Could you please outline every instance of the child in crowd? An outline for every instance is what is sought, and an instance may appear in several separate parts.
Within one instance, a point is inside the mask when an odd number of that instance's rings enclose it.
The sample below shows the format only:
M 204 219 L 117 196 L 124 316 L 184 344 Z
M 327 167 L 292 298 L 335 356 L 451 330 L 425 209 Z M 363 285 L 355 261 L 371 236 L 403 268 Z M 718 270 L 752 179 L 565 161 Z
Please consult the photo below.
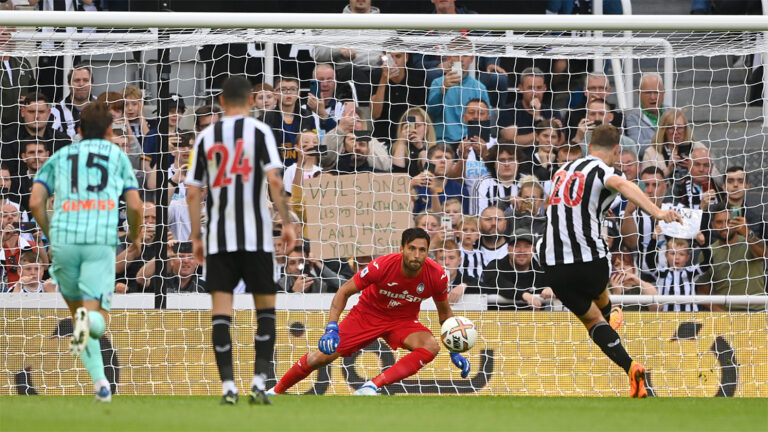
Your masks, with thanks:
M 678 295 L 691 296 L 696 294 L 696 286 L 695 281 L 702 273 L 699 265 L 691 263 L 692 252 L 690 244 L 688 240 L 676 238 L 672 238 L 667 241 L 665 253 L 666 261 L 666 267 L 659 268 L 659 276 L 656 283 L 659 295 Z M 696 312 L 699 310 L 697 304 L 684 304 L 676 303 L 674 304 L 664 304 L 661 308 L 662 311 L 675 311 Z
M 463 216 L 457 227 L 457 231 L 460 243 L 461 263 L 461 271 L 468 276 L 480 280 L 483 269 L 482 253 L 476 247 L 480 238 L 478 217 L 473 216 Z

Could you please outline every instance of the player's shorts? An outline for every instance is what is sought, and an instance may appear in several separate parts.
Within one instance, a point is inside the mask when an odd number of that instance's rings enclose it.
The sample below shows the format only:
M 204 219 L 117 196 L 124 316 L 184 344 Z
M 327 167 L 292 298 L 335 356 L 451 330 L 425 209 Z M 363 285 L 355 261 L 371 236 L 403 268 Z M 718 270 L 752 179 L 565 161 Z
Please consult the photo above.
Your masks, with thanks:
M 225 252 L 206 256 L 206 287 L 208 291 L 219 291 L 232 293 L 242 278 L 246 287 L 246 292 L 256 294 L 276 294 L 277 287 L 273 278 L 274 265 L 272 252 L 259 251 L 253 252 L 243 251 Z
M 593 300 L 597 299 L 607 287 L 609 279 L 610 267 L 607 259 L 603 258 L 595 261 L 581 263 L 565 264 L 554 266 L 543 266 L 544 276 L 542 286 L 550 286 L 557 298 L 571 311 L 578 316 L 584 315 L 589 309 Z
M 100 300 L 101 308 L 107 311 L 111 309 L 112 298 L 115 284 L 115 267 L 116 253 L 115 246 L 99 245 L 51 245 L 52 265 L 50 269 L 50 274 L 57 283 L 64 298 L 70 300 Z
M 340 343 L 336 351 L 344 357 L 348 357 L 367 346 L 381 336 L 394 351 L 402 346 L 404 341 L 410 334 L 423 331 L 431 333 L 431 331 L 417 320 L 389 319 L 384 319 L 362 312 L 357 308 L 353 308 L 347 316 L 339 324 Z

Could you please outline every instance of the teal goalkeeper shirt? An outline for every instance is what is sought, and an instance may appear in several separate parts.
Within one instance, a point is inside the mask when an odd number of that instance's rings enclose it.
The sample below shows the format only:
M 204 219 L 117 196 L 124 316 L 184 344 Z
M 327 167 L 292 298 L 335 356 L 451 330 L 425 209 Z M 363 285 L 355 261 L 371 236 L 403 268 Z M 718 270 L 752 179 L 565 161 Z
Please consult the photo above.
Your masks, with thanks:
M 55 244 L 117 245 L 118 206 L 120 198 L 125 191 L 138 188 L 138 183 L 128 157 L 117 145 L 102 139 L 89 139 L 66 146 L 55 153 L 41 168 L 35 178 L 35 182 L 43 184 L 54 198 L 54 209 L 50 231 L 50 241 Z

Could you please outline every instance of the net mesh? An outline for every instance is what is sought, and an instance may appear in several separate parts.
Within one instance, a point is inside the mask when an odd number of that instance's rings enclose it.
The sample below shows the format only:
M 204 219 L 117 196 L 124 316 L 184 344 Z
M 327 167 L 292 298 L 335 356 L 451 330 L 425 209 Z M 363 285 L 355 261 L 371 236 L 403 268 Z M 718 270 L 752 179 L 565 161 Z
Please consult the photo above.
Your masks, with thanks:
M 761 56 L 768 48 L 761 32 L 449 32 L 247 29 L 80 29 L 60 27 L 3 29 L 0 35 L 2 85 L 3 239 L 0 394 L 79 394 L 91 391 L 82 363 L 65 353 L 71 324 L 47 272 L 49 250 L 28 212 L 29 190 L 35 170 L 56 150 L 78 139 L 76 102 L 104 97 L 115 113 L 115 142 L 129 155 L 145 201 L 158 202 L 159 188 L 169 187 L 168 201 L 146 206 L 142 249 L 138 254 L 118 245 L 115 306 L 102 348 L 110 381 L 124 394 L 205 394 L 218 392 L 218 376 L 210 341 L 211 325 L 204 279 L 188 254 L 171 247 L 161 275 L 154 275 L 162 230 L 171 233 L 170 246 L 188 240 L 189 228 L 184 185 L 189 145 L 210 120 L 222 81 L 231 74 L 246 74 L 254 84 L 254 115 L 272 126 L 285 166 L 283 177 L 304 249 L 277 259 L 278 329 L 273 381 L 314 345 L 322 333 L 331 294 L 375 256 L 396 251 L 404 227 L 423 226 L 432 237 L 431 251 L 438 263 L 454 271 L 450 302 L 479 327 L 479 341 L 469 353 L 474 372 L 463 380 L 444 354 L 414 377 L 385 389 L 390 393 L 557 395 L 618 395 L 627 393 L 626 375 L 606 359 L 581 326 L 539 282 L 528 238 L 541 235 L 543 209 L 556 166 L 583 154 L 595 121 L 615 124 L 623 131 L 621 170 L 659 204 L 668 203 L 696 220 L 697 212 L 720 200 L 760 238 L 765 238 L 766 141 L 762 127 Z M 615 297 L 628 311 L 620 333 L 629 353 L 650 369 L 650 385 L 657 396 L 768 396 L 768 340 L 763 300 L 755 296 L 706 306 L 690 301 L 696 293 L 734 296 L 765 295 L 765 261 L 746 245 L 725 249 L 706 219 L 691 233 L 664 231 L 653 221 L 617 201 L 601 232 L 612 248 L 611 293 L 646 297 Z M 292 391 L 344 395 L 404 355 L 379 340 L 354 357 L 317 372 Z M 254 312 L 238 310 L 234 319 L 233 338 L 236 375 L 245 389 L 253 367 Z M 461 91 L 443 99 L 439 82 L 456 67 L 476 84 L 455 84 Z M 162 139 L 167 139 L 173 163 L 156 181 Z M 436 335 L 440 329 L 435 311 L 425 311 L 420 318 Z M 161 101 L 170 109 L 168 130 L 158 130 Z M 656 102 L 669 114 L 656 116 L 638 108 Z M 153 310 L 157 294 L 176 310 Z M 479 217 L 490 206 L 498 207 L 500 218 Z M 656 294 L 676 297 L 667 305 L 649 299 Z M 658 167 L 659 179 L 640 174 L 647 167 Z M 124 212 L 117 230 L 125 234 Z

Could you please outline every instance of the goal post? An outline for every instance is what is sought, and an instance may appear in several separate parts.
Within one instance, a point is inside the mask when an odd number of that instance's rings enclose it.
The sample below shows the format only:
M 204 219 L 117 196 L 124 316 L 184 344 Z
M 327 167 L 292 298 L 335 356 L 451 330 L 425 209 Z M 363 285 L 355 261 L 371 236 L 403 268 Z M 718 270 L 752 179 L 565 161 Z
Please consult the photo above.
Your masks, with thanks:
M 189 293 L 174 291 L 197 274 L 184 270 L 183 257 L 165 240 L 168 233 L 185 240 L 182 166 L 170 161 L 188 156 L 175 139 L 189 139 L 208 112 L 195 112 L 215 103 L 223 77 L 244 73 L 258 88 L 257 96 L 279 101 L 282 94 L 297 94 L 309 127 L 335 157 L 332 169 L 317 163 L 323 174 L 300 179 L 284 177 L 294 198 L 291 204 L 313 256 L 299 250 L 300 268 L 286 258 L 276 267 L 286 279 L 278 296 L 277 341 L 272 382 L 318 342 L 334 287 L 377 255 L 398 250 L 401 229 L 417 224 L 413 210 L 421 196 L 411 186 L 411 173 L 393 171 L 396 136 L 407 125 L 428 122 L 410 113 L 433 115 L 428 97 L 437 68 L 408 64 L 401 69 L 421 78 L 404 84 L 402 107 L 379 114 L 373 103 L 384 53 L 405 52 L 412 56 L 473 56 L 469 74 L 495 96 L 490 108 L 495 137 L 503 141 L 501 120 L 516 108 L 522 71 L 529 66 L 545 69 L 547 102 L 562 119 L 558 134 L 577 133 L 565 120 L 582 102 L 589 61 L 601 60 L 611 86 L 606 98 L 624 117 L 639 112 L 639 83 L 645 73 L 659 74 L 665 90 L 663 106 L 680 109 L 695 140 L 710 148 L 711 163 L 721 177 L 730 166 L 743 166 L 750 187 L 744 205 L 751 212 L 762 209 L 768 187 L 766 124 L 768 120 L 768 67 L 756 81 L 758 62 L 768 63 L 768 16 L 662 16 L 440 15 L 259 14 L 243 13 L 33 12 L 0 13 L 0 56 L 25 58 L 38 83 L 21 94 L 54 91 L 53 108 L 70 94 L 70 73 L 83 63 L 90 68 L 90 97 L 108 93 L 110 106 L 126 115 L 128 103 L 137 101 L 125 87 L 138 87 L 148 130 L 139 122 L 135 146 L 128 137 L 120 143 L 131 158 L 147 199 L 156 202 L 157 222 L 145 221 L 158 234 L 146 236 L 146 255 L 124 260 L 116 278 L 119 289 L 102 346 L 109 377 L 120 394 L 216 394 L 219 384 L 210 338 L 210 297 L 203 292 Z M 443 353 L 414 377 L 386 389 L 389 394 L 434 394 L 616 396 L 627 393 L 626 377 L 590 340 L 580 323 L 558 303 L 537 292 L 527 301 L 502 287 L 479 282 L 454 304 L 456 313 L 472 319 L 480 330 L 477 346 L 468 353 L 474 372 L 464 380 Z M 640 287 L 613 290 L 612 302 L 626 306 L 625 326 L 619 331 L 630 354 L 649 367 L 652 391 L 655 396 L 768 396 L 768 337 L 765 292 L 736 292 L 707 296 L 694 292 L 665 295 Z M 59 293 L 11 293 L 17 285 L 4 270 L 0 296 L 0 394 L 81 394 L 90 392 L 85 371 L 64 349 L 72 325 Z M 404 354 L 376 341 L 358 355 L 318 371 L 292 391 L 311 394 L 346 394 Z M 235 376 L 243 389 L 253 369 L 252 343 L 256 320 L 248 295 L 236 294 L 233 328 Z M 313 68 L 326 62 L 334 68 L 336 87 L 350 90 L 322 115 L 308 106 L 308 93 L 327 91 Z M 355 138 L 337 128 L 353 109 L 363 130 L 370 131 L 382 154 L 357 165 Z M 425 204 L 426 226 L 431 235 L 461 241 L 463 234 L 446 208 L 436 212 Z M 26 147 L 24 103 L 3 97 L 0 110 L 13 110 L 15 118 L 2 124 L 3 130 L 19 130 L 15 142 Z M 30 157 L 20 153 L 1 162 L 19 167 L 10 173 L 11 201 L 22 201 L 25 192 L 19 188 Z M 319 259 L 330 272 L 316 271 L 317 292 L 296 293 L 293 270 L 301 273 Z M 321 53 L 344 47 L 371 59 L 362 72 L 337 55 L 318 60 Z M 285 159 L 295 159 L 297 144 L 281 140 L 302 133 L 286 123 L 274 128 Z M 153 275 L 138 276 L 138 271 L 155 256 L 166 256 L 155 249 L 167 248 L 168 262 Z M 78 138 L 62 111 L 49 122 L 70 140 Z M 440 330 L 433 304 L 425 304 L 420 320 L 435 332 Z M 498 58 L 504 74 L 479 66 L 485 58 Z M 746 276 L 727 277 L 734 284 L 760 277 L 750 269 Z M 275 88 L 276 81 L 299 78 L 295 88 Z M 477 199 L 472 189 L 465 188 L 458 198 Z M 425 150 L 440 140 L 425 133 Z M 605 236 L 624 240 L 619 226 Z M 176 132 L 169 129 L 171 111 L 177 114 Z M 27 222 L 22 202 L 19 222 Z M 762 95 L 755 96 L 757 84 L 762 80 Z M 347 170 L 338 168 L 345 153 Z M 40 80 L 50 72 L 56 81 Z M 13 267 L 4 254 L 4 269 Z M 708 312 L 715 305 L 726 311 Z M 754 258 L 739 257 L 734 264 Z

